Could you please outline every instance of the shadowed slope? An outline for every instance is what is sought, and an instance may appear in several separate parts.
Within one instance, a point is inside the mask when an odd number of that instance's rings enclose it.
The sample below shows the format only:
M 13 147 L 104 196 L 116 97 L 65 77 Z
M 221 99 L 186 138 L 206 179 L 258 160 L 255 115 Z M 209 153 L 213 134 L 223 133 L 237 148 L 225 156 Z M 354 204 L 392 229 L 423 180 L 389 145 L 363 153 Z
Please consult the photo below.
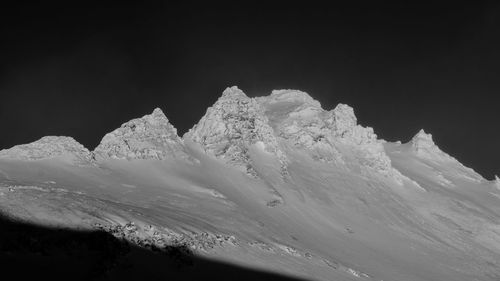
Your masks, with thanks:
M 150 250 L 133 245 L 126 241 L 121 240 L 104 231 L 83 231 L 57 228 L 51 228 L 20 222 L 0 216 L 0 260 L 2 276 L 7 276 L 13 280 L 266 280 L 299 281 L 300 279 L 245 268 L 196 256 L 187 248 L 173 246 L 163 249 L 156 249 Z

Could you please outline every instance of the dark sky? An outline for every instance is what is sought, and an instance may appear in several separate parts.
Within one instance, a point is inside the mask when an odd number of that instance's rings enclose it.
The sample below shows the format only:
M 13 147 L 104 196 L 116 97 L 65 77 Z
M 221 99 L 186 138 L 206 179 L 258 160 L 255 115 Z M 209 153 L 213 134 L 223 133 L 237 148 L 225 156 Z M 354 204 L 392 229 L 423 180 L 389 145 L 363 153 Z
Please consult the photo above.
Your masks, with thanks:
M 181 135 L 196 123 L 227 86 L 237 85 L 250 96 L 268 95 L 272 89 L 289 88 L 304 90 L 320 101 L 325 109 L 332 109 L 339 101 L 353 106 L 361 124 L 373 127 L 378 135 L 386 140 L 407 142 L 421 127 L 433 134 L 435 141 L 442 149 L 491 180 L 495 173 L 500 174 L 500 78 L 500 7 L 494 2 L 469 1 L 467 5 L 456 2 L 451 6 L 434 2 L 400 5 L 378 3 L 365 5 L 357 1 L 353 6 L 303 6 L 309 1 L 302 1 L 302 6 L 258 4 L 237 5 L 175 6 L 166 2 L 139 6 L 94 6 L 63 7 L 50 5 L 7 7 L 0 8 L 0 149 L 33 141 L 45 135 L 70 135 L 92 150 L 98 144 L 102 136 L 130 119 L 149 113 L 156 107 L 162 108 Z

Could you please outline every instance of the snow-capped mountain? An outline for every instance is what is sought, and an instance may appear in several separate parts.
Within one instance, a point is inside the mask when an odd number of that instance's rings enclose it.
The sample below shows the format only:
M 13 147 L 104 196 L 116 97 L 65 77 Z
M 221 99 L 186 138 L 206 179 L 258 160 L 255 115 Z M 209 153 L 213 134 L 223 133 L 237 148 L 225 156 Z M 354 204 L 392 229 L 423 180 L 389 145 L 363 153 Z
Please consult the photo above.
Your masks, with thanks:
M 169 249 L 172 245 L 185 247 L 196 255 L 237 265 L 310 280 L 500 280 L 500 180 L 488 181 L 441 150 L 434 142 L 431 135 L 421 130 L 408 143 L 390 142 L 378 139 L 372 128 L 358 125 L 353 108 L 341 103 L 331 110 L 323 109 L 320 103 L 304 92 L 295 90 L 276 90 L 267 96 L 251 98 L 235 86 L 227 89 L 195 126 L 181 138 L 160 109 L 156 109 L 149 115 L 129 121 L 105 136 L 94 151 L 89 151 L 70 137 L 45 137 L 35 142 L 0 151 L 0 212 L 16 219 L 39 225 L 70 229 L 104 230 L 119 238 L 149 249 Z M 126 270 L 118 262 L 106 270 L 106 279 L 120 279 L 124 272 L 146 270 L 156 279 L 164 275 L 137 261 L 137 255 L 125 253 L 119 258 L 137 266 Z M 198 265 L 194 263 L 190 266 L 194 271 Z
M 150 115 L 146 115 L 141 118 L 134 119 L 125 123 L 119 128 L 105 135 L 99 145 L 95 148 L 94 153 L 95 157 L 104 159 L 108 158 L 121 159 L 156 159 L 160 160 L 165 158 L 182 154 L 183 149 L 181 140 L 177 134 L 177 130 L 171 124 L 160 108 L 156 108 Z

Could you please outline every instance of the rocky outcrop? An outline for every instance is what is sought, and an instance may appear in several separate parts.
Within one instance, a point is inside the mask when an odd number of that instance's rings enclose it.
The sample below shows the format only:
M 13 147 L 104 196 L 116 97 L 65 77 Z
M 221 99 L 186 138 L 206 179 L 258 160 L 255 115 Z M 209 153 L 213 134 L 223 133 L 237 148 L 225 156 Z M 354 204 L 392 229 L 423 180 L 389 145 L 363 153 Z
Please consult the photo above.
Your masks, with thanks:
M 434 143 L 433 139 L 432 134 L 427 133 L 422 129 L 411 139 L 410 143 L 413 150 L 418 156 L 425 158 L 439 160 L 451 160 L 456 161 L 455 159 L 444 152 Z
M 320 103 L 304 92 L 295 90 L 276 90 L 266 97 L 261 97 L 257 99 L 261 105 L 265 109 L 265 113 L 278 136 L 296 147 L 310 152 L 312 157 L 320 161 L 344 164 L 352 158 L 364 166 L 372 168 L 383 173 L 388 173 L 392 170 L 390 160 L 386 154 L 381 141 L 377 139 L 372 128 L 359 126 L 353 110 L 349 105 L 340 104 L 334 109 L 330 111 L 323 110 Z
M 208 108 L 206 113 L 202 118 L 184 137 L 201 145 L 206 152 L 226 161 L 231 164 L 242 167 L 250 174 L 255 174 L 249 152 L 250 147 L 257 144 L 266 151 L 273 154 L 282 164 L 284 169 L 286 160 L 284 155 L 280 149 L 273 130 L 257 101 L 246 96 L 241 90 L 236 87 L 230 87 L 225 90 L 222 95 L 212 107 Z
M 433 140 L 432 135 L 427 133 L 422 129 L 412 138 L 411 142 L 413 149 L 417 152 L 419 152 L 429 150 L 437 150 L 438 148 L 435 144 Z
M 126 159 L 130 160 L 135 159 L 151 159 L 162 160 L 171 157 L 175 157 L 183 155 L 183 148 L 181 139 L 177 136 L 177 131 L 170 123 L 160 108 L 156 108 L 152 113 L 125 123 L 119 128 L 105 135 L 101 142 L 94 151 L 96 159 Z
M 92 226 L 96 229 L 104 231 L 123 241 L 129 242 L 140 247 L 169 254 L 175 248 L 184 252 L 187 258 L 197 252 L 209 252 L 213 249 L 231 245 L 235 247 L 239 243 L 235 236 L 220 233 L 198 232 L 192 232 L 188 234 L 179 232 L 165 227 L 159 228 L 152 225 L 137 225 L 133 222 L 129 222 L 123 225 L 115 224 L 104 224 L 96 223 Z
M 92 163 L 92 155 L 89 150 L 72 138 L 63 136 L 47 136 L 28 144 L 18 145 L 11 148 L 0 151 L 0 158 L 4 158 L 22 160 L 30 161 L 61 157 L 65 157 L 79 164 Z
M 414 152 L 417 157 L 427 160 L 438 162 L 446 162 L 456 167 L 457 171 L 457 175 L 462 177 L 462 178 L 476 182 L 480 182 L 485 179 L 479 174 L 472 169 L 463 165 L 462 163 L 453 157 L 448 154 L 444 152 L 434 143 L 432 135 L 428 133 L 427 134 L 422 128 L 412 139 L 409 143 L 410 145 L 410 149 Z

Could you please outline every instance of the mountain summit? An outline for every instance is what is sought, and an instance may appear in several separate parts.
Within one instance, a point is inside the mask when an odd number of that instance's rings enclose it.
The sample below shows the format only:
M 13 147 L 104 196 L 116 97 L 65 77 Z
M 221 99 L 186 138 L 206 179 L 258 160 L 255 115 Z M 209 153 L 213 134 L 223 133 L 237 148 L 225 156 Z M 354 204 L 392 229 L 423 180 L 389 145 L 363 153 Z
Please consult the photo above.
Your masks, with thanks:
M 394 174 L 389 159 L 385 153 L 382 143 L 374 133 L 372 128 L 358 125 L 353 108 L 344 104 L 337 105 L 333 110 L 327 111 L 321 108 L 320 103 L 304 92 L 293 90 L 274 90 L 271 95 L 257 98 L 257 100 L 262 106 L 271 126 L 279 138 L 288 143 L 297 149 L 306 150 L 316 160 L 333 163 L 346 167 L 362 166 L 387 175 Z
M 255 99 L 250 98 L 234 85 L 233 87 L 227 88 L 213 106 L 208 109 L 206 113 L 202 118 L 184 137 L 198 143 L 204 148 L 206 152 L 225 160 L 237 166 L 243 167 L 248 173 L 253 174 L 255 173 L 249 151 L 252 145 L 261 144 L 264 150 L 274 155 L 284 166 L 286 161 L 285 157 L 279 146 L 273 129 L 270 125 L 268 119 L 264 113 L 263 109 Z
M 175 127 L 171 125 L 169 121 L 160 108 L 156 108 L 151 114 L 135 119 L 129 121 L 121 125 L 121 127 L 105 135 L 99 145 L 95 148 L 94 153 L 97 159 L 105 159 L 109 158 L 118 159 L 155 159 L 160 160 L 181 154 L 183 150 L 181 140 L 178 136 Z
M 28 144 L 18 145 L 11 148 L 0 151 L 0 158 L 16 159 L 21 160 L 27 160 L 29 161 L 63 157 L 79 163 L 87 163 L 91 162 L 92 156 L 91 152 L 71 137 L 59 136 L 47 136 Z

